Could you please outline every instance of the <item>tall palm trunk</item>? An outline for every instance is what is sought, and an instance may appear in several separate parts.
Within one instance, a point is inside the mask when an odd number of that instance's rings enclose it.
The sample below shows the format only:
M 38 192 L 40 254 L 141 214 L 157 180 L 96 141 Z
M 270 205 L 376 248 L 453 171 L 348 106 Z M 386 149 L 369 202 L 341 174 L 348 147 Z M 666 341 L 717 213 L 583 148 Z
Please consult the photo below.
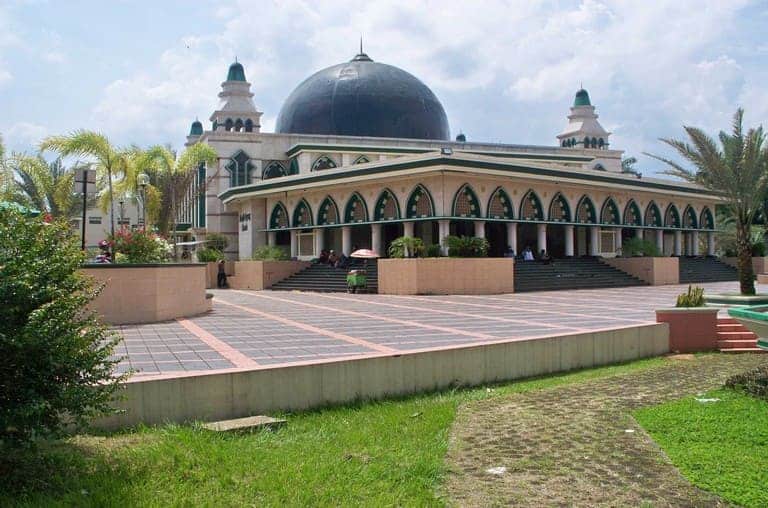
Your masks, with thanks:
M 750 228 L 749 224 L 743 224 L 740 220 L 737 225 L 736 236 L 740 289 L 742 295 L 753 295 L 756 293 L 754 283 L 754 276 L 752 264 L 752 256 L 750 240 Z
M 114 239 L 115 231 L 114 206 L 113 192 L 112 175 L 111 168 L 107 165 L 108 183 L 108 188 L 110 204 L 110 227 L 111 235 Z

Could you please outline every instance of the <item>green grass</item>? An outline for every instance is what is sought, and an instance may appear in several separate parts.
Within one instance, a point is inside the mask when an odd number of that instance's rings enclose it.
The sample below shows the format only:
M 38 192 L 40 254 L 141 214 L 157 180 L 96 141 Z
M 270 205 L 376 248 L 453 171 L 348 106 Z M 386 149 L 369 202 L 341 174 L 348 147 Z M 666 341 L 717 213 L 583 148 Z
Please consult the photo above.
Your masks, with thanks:
M 687 479 L 699 487 L 715 493 L 725 499 L 743 506 L 768 507 L 768 402 L 750 396 L 740 392 L 724 389 L 710 392 L 701 398 L 720 398 L 720 402 L 700 403 L 692 397 L 636 411 L 635 416 L 640 424 L 646 429 Z
M 242 434 L 216 434 L 194 426 L 169 425 L 104 436 L 79 436 L 0 460 L 0 505 L 43 506 L 232 506 L 385 505 L 430 506 L 445 504 L 439 493 L 445 473 L 444 459 L 447 449 L 449 432 L 459 404 L 466 401 L 557 386 L 662 366 L 665 360 L 659 358 L 475 389 L 460 389 L 390 401 L 366 403 L 286 416 L 289 424 L 277 430 Z

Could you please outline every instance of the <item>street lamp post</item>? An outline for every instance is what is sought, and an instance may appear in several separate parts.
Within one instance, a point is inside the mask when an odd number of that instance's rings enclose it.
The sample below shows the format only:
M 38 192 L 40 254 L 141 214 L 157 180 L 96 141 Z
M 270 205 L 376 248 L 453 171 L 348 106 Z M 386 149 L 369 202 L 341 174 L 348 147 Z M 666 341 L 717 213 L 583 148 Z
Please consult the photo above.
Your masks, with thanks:
M 144 173 L 140 173 L 137 178 L 137 183 L 141 190 L 142 216 L 142 224 L 144 229 L 146 230 L 146 188 L 149 184 L 149 176 Z

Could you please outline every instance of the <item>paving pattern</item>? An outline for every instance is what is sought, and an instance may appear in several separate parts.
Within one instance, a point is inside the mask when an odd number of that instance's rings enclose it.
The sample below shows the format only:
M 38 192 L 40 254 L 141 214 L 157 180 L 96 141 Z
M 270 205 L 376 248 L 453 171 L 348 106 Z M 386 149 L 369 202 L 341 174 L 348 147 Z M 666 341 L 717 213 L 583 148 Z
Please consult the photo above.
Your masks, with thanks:
M 184 372 L 204 372 L 240 368 L 252 368 L 451 347 L 496 341 L 525 339 L 636 325 L 655 322 L 654 309 L 671 306 L 686 286 L 664 286 L 529 293 L 483 296 L 414 296 L 358 295 L 296 292 L 215 290 L 213 311 L 201 316 L 156 324 L 119 326 L 116 330 L 125 337 L 115 354 L 123 358 L 119 371 L 133 370 L 135 376 L 158 375 L 177 375 Z M 737 282 L 703 284 L 708 291 L 735 291 Z
M 450 474 L 447 484 L 447 495 L 460 506 L 726 506 L 722 500 L 693 486 L 683 477 L 631 416 L 632 409 L 700 393 L 721 386 L 730 375 L 750 369 L 767 360 L 761 355 L 725 355 L 719 354 L 667 360 L 663 367 L 554 388 L 469 403 L 461 407 L 452 431 L 448 456 Z M 493 468 L 505 468 L 492 475 L 488 470 Z

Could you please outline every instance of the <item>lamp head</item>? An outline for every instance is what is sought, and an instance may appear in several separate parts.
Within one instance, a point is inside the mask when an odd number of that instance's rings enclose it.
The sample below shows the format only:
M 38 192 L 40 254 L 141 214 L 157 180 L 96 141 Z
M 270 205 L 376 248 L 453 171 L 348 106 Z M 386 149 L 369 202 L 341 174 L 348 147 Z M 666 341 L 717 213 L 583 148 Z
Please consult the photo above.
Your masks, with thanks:
M 138 185 L 143 188 L 149 185 L 149 177 L 146 173 L 142 173 L 138 175 L 137 180 Z

